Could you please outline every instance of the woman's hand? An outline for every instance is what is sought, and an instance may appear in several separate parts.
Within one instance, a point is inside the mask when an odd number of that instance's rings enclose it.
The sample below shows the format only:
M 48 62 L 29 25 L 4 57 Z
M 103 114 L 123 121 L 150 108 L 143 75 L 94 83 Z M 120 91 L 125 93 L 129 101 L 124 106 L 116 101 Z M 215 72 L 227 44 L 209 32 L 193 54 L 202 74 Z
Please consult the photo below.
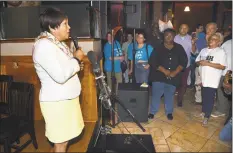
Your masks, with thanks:
M 149 69 L 150 65 L 148 64 L 144 66 L 145 69 Z
M 171 71 L 169 76 L 171 77 L 175 77 L 177 75 L 176 71 Z
M 195 44 L 198 39 L 199 38 L 196 37 L 192 38 L 191 42 L 193 46 Z
M 170 71 L 165 69 L 164 71 L 163 69 L 163 73 L 164 73 L 166 77 L 170 77 L 170 73 L 172 73 Z
M 80 47 L 78 50 L 74 51 L 73 56 L 80 60 L 80 61 L 84 58 L 84 54 L 82 50 L 81 49 Z

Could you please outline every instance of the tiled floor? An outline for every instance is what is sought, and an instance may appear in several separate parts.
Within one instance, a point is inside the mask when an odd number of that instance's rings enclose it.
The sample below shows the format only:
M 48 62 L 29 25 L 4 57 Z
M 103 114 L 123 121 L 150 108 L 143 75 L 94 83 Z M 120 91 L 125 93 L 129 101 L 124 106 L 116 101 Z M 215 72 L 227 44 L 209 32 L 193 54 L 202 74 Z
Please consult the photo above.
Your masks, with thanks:
M 183 107 L 181 108 L 176 107 L 176 101 L 174 105 L 175 106 L 173 115 L 174 119 L 171 121 L 167 120 L 167 118 L 164 112 L 164 105 L 162 101 L 160 111 L 156 114 L 155 119 L 146 123 L 141 123 L 146 130 L 146 134 L 151 134 L 152 136 L 154 145 L 157 152 L 231 152 L 231 142 L 222 142 L 218 137 L 219 133 L 223 126 L 226 117 L 215 118 L 211 118 L 207 127 L 201 127 L 201 118 L 194 117 L 193 115 L 201 112 L 201 105 L 195 105 L 192 103 L 194 99 L 194 91 L 189 89 L 188 89 L 186 93 L 184 98 Z M 144 134 L 137 125 L 133 123 L 125 122 L 124 124 L 132 134 Z M 119 124 L 116 128 L 112 129 L 112 133 L 118 134 L 121 133 L 129 133 L 124 128 L 123 124 Z

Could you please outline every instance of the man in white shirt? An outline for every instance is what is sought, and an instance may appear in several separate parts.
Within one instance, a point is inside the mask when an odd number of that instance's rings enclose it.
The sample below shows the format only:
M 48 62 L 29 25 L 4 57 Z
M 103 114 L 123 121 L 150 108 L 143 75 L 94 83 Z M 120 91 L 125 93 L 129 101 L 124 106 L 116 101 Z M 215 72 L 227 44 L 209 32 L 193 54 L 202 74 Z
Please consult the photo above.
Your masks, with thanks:
M 201 75 L 201 79 L 203 88 L 202 89 L 202 99 L 203 103 L 202 108 L 202 112 L 201 116 L 204 117 L 203 124 L 204 127 L 208 124 L 208 120 L 211 114 L 214 105 L 214 101 L 216 92 L 219 85 L 220 80 L 223 71 L 227 65 L 226 62 L 226 55 L 223 49 L 219 47 L 218 46 L 222 43 L 223 39 L 223 36 L 219 33 L 215 33 L 215 34 L 209 37 L 208 46 L 208 48 L 203 49 L 201 52 L 198 56 L 200 56 L 203 52 L 207 50 L 208 54 L 205 60 L 198 60 L 201 58 L 197 57 L 196 62 L 200 65 L 201 71 L 200 69 Z
M 227 66 L 225 70 L 223 71 L 220 82 L 217 92 L 216 103 L 217 104 L 216 107 L 216 111 L 211 114 L 212 117 L 216 117 L 225 116 L 228 111 L 229 107 L 228 102 L 228 98 L 224 96 L 224 94 L 222 90 L 222 86 L 224 79 L 225 76 L 228 70 L 231 70 L 231 65 L 232 51 L 232 47 L 231 49 L 232 43 L 232 39 L 227 41 L 221 46 L 223 48 L 226 54 L 227 58 Z

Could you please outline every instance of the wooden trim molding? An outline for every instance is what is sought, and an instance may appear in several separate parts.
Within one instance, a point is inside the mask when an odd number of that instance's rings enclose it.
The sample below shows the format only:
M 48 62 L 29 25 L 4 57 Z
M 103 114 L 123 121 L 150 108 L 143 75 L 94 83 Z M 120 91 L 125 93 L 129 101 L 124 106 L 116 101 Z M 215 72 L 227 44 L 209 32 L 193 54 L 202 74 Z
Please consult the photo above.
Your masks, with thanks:
M 23 61 L 25 63 L 33 63 L 32 56 L 5 56 L 3 57 L 2 55 L 1 59 L 1 63 L 14 62 L 22 62 Z

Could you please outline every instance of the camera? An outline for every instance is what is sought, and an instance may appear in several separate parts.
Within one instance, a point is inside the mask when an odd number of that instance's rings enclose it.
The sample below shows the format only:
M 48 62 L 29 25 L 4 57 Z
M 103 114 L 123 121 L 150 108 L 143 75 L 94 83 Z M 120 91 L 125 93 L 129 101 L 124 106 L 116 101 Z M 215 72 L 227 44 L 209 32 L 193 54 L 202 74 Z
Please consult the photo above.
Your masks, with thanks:
M 227 84 L 231 84 L 232 86 L 232 71 L 230 69 L 226 74 L 224 79 L 224 83 Z

